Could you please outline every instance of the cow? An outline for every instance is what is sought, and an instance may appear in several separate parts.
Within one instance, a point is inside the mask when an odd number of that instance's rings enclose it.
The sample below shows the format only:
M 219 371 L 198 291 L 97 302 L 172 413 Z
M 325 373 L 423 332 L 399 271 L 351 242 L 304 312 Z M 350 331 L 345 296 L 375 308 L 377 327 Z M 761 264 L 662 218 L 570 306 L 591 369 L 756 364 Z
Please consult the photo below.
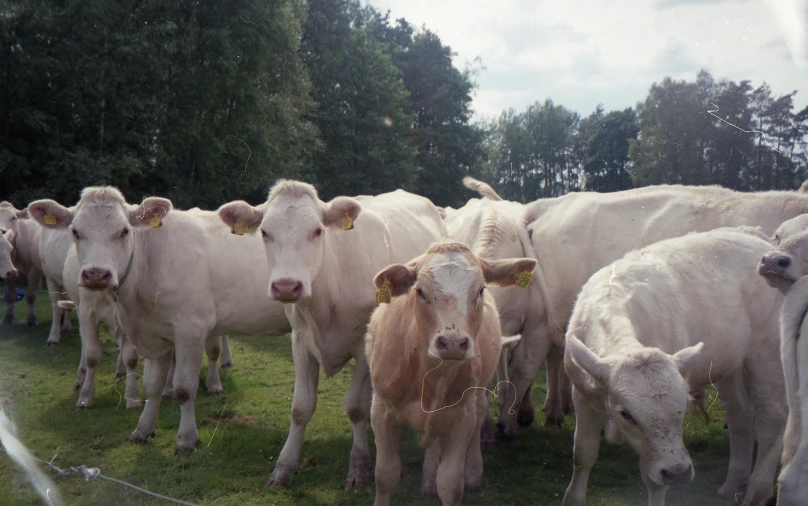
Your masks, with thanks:
M 682 439 L 683 423 L 689 395 L 699 395 L 707 385 L 714 385 L 725 410 L 730 440 L 730 459 L 727 477 L 717 494 L 730 501 L 743 494 L 742 506 L 757 505 L 771 495 L 787 412 L 783 374 L 778 349 L 778 311 L 783 297 L 755 274 L 755 266 L 772 245 L 757 228 L 721 228 L 663 241 L 630 253 L 596 272 L 585 284 L 576 301 L 566 338 L 565 369 L 573 384 L 573 399 L 576 416 L 573 475 L 562 503 L 567 506 L 585 504 L 587 481 L 598 454 L 601 430 L 605 427 L 607 442 L 627 442 L 639 454 L 642 479 L 648 490 L 650 506 L 663 506 L 667 487 L 691 481 L 695 471 Z M 759 443 L 753 469 L 755 434 Z
M 481 192 L 486 198 L 469 200 L 466 205 L 458 209 L 446 209 L 444 221 L 450 238 L 467 244 L 478 257 L 488 260 L 522 257 L 536 258 L 522 218 L 525 206 L 519 203 L 503 200 L 486 184 L 467 177 L 462 182 L 469 188 Z M 491 293 L 499 311 L 502 335 L 507 336 L 521 334 L 521 339 L 515 347 L 511 364 L 515 378 L 525 378 L 529 371 L 524 371 L 526 363 L 543 363 L 552 343 L 548 337 L 544 295 L 540 278 L 525 289 L 516 290 L 491 288 Z M 507 440 L 515 438 L 517 434 L 517 423 L 525 427 L 533 423 L 535 411 L 530 393 L 531 384 L 519 385 L 515 389 L 508 383 L 500 383 L 500 411 L 498 425 L 502 437 Z M 554 398 L 549 392 L 557 387 L 553 377 L 548 378 L 548 398 Z M 507 379 L 503 369 L 497 376 L 500 381 Z M 510 407 L 518 402 L 518 410 L 515 417 Z M 503 348 L 503 360 L 507 359 L 508 351 Z M 486 443 L 491 438 L 484 432 L 483 439 Z
M 38 250 L 43 274 L 45 278 L 51 302 L 52 316 L 51 327 L 47 341 L 47 346 L 54 346 L 60 343 L 62 329 L 67 333 L 72 333 L 72 323 L 69 309 L 60 308 L 59 302 L 69 300 L 65 283 L 63 279 L 63 272 L 68 253 L 73 245 L 72 236 L 66 229 L 56 229 L 48 227 L 42 227 L 39 234 L 38 243 Z M 74 282 L 77 278 L 70 280 Z
M 17 210 L 10 202 L 0 202 L 0 235 L 11 229 L 14 233 L 12 259 L 18 273 L 18 277 L 10 278 L 6 283 L 7 294 L 6 298 L 7 308 L 3 322 L 8 324 L 13 323 L 15 316 L 16 292 L 17 283 L 23 279 L 27 279 L 26 301 L 28 305 L 27 326 L 34 326 L 38 323 L 35 311 L 35 303 L 36 293 L 40 285 L 42 274 L 41 265 L 37 248 L 38 242 L 39 227 L 37 223 L 29 219 L 27 210 Z
M 808 381 L 808 347 L 804 336 L 808 335 L 808 321 L 805 316 L 808 311 L 808 243 L 808 215 L 803 215 L 785 222 L 778 228 L 773 237 L 776 248 L 762 256 L 757 272 L 770 284 L 786 295 L 780 315 L 780 349 L 786 383 L 789 416 L 786 426 L 781 463 L 782 469 L 778 479 L 778 492 L 777 505 L 782 506 L 798 506 L 804 503 L 808 493 L 808 484 L 805 479 L 808 474 L 808 431 L 804 422 L 808 417 L 806 410 L 808 406 Z
M 480 450 L 480 430 L 488 412 L 488 405 L 485 388 L 490 382 L 499 360 L 501 344 L 498 313 L 493 298 L 485 293 L 487 284 L 513 288 L 520 273 L 529 274 L 537 261 L 526 258 L 491 260 L 477 257 L 465 244 L 453 240 L 434 243 L 423 255 L 405 264 L 394 264 L 379 272 L 373 281 L 376 288 L 390 295 L 390 304 L 381 304 L 372 314 L 366 337 L 366 352 L 369 362 L 373 392 L 371 415 L 377 450 L 375 475 L 376 485 L 375 506 L 387 505 L 400 476 L 401 467 L 399 451 L 400 427 L 409 424 L 421 437 L 421 446 L 426 449 L 422 480 L 422 495 L 438 495 L 444 505 L 459 505 L 465 489 L 477 490 L 481 487 L 483 466 Z
M 5 230 L 0 236 L 0 277 L 4 278 L 7 283 L 18 275 L 18 273 L 12 262 L 12 256 L 15 233 L 13 230 Z
M 181 407 L 181 419 L 175 450 L 193 450 L 198 438 L 194 409 L 203 351 L 222 334 L 273 334 L 287 329 L 282 306 L 262 296 L 269 274 L 264 262 L 260 240 L 240 238 L 231 235 L 215 214 L 173 213 L 171 200 L 149 196 L 139 205 L 129 205 L 118 189 L 111 187 L 87 187 L 73 211 L 51 200 L 42 200 L 31 203 L 28 208 L 32 217 L 44 226 L 69 229 L 73 236 L 80 269 L 76 284 L 101 294 L 114 309 L 115 322 L 149 364 L 144 374 L 145 405 L 137 427 L 128 439 L 141 443 L 153 436 L 164 386 L 174 351 L 177 363 L 173 383 L 173 392 Z M 95 339 L 81 339 L 88 377 L 101 359 L 101 349 Z M 85 307 L 91 306 L 79 303 L 80 322 Z
M 270 485 L 290 486 L 298 465 L 305 429 L 315 409 L 320 366 L 329 377 L 335 374 L 353 357 L 356 365 L 354 375 L 345 397 L 345 407 L 353 429 L 353 442 L 345 488 L 366 484 L 369 478 L 370 462 L 367 441 L 367 425 L 370 407 L 370 378 L 364 346 L 364 336 L 370 315 L 376 305 L 375 293 L 370 282 L 375 274 L 388 265 L 409 260 L 424 252 L 430 244 L 445 236 L 445 228 L 436 207 L 427 199 L 400 190 L 372 197 L 337 197 L 327 203 L 321 201 L 314 187 L 306 183 L 281 179 L 271 188 L 267 201 L 258 208 L 237 200 L 219 208 L 220 218 L 236 232 L 250 235 L 259 229 L 265 246 L 266 262 L 271 274 L 266 290 L 269 298 L 286 303 L 285 310 L 292 327 L 292 348 L 295 367 L 295 383 L 289 435 L 268 481 Z
M 665 239 L 718 228 L 745 225 L 761 227 L 765 234 L 771 235 L 782 222 L 808 211 L 808 195 L 793 191 L 772 191 L 753 193 L 742 193 L 715 186 L 701 187 L 662 185 L 604 194 L 588 192 L 574 193 L 555 198 L 541 199 L 527 205 L 524 216 L 538 264 L 533 281 L 545 291 L 549 337 L 554 344 L 547 358 L 548 376 L 552 376 L 551 369 L 558 369 L 563 355 L 564 337 L 575 299 L 581 288 L 593 273 L 631 251 Z M 541 365 L 539 361 L 527 360 L 523 369 L 509 378 L 521 393 L 531 384 Z M 563 413 L 569 409 L 569 392 L 561 383 L 561 399 L 548 399 L 550 411 L 546 411 L 546 423 L 563 420 Z M 514 351 L 517 355 L 523 347 L 519 345 Z M 548 388 L 548 397 L 554 390 Z

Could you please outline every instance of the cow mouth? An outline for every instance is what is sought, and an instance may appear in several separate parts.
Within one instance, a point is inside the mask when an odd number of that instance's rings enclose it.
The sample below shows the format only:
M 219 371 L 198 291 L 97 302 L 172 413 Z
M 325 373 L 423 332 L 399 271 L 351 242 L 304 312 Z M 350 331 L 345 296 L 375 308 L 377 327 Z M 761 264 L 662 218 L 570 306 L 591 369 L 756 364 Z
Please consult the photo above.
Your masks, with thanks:
M 80 282 L 79 286 L 90 290 L 97 291 L 105 290 L 111 287 L 109 283 L 105 283 L 101 281 L 85 281 L 81 283 Z
M 775 283 L 780 285 L 784 283 L 789 285 L 794 283 L 796 280 L 790 278 L 783 272 L 778 272 L 771 269 L 759 269 L 758 274 L 764 278 L 770 284 Z

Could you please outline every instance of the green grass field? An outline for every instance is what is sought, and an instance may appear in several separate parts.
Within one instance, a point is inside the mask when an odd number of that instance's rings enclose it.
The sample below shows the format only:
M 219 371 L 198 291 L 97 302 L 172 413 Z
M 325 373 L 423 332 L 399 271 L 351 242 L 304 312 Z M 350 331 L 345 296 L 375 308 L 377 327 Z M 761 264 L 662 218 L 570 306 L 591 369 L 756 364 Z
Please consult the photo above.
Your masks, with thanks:
M 238 337 L 231 339 L 235 365 L 221 374 L 225 395 L 207 395 L 202 377 L 196 407 L 200 441 L 194 454 L 173 455 L 180 408 L 174 400 L 163 400 L 155 439 L 142 446 L 125 442 L 137 423 L 139 411 L 127 411 L 122 401 L 123 381 L 115 386 L 114 370 L 117 347 L 105 334 L 104 359 L 97 378 L 97 396 L 94 408 L 76 412 L 73 386 L 80 353 L 78 333 L 63 337 L 61 346 L 48 349 L 45 344 L 51 317 L 46 293 L 41 293 L 37 301 L 38 327 L 25 327 L 26 304 L 18 304 L 16 324 L 0 326 L 0 402 L 16 424 L 19 437 L 37 457 L 46 461 L 59 449 L 55 464 L 63 468 L 82 464 L 100 468 L 102 473 L 171 497 L 204 505 L 373 504 L 374 486 L 343 493 L 351 440 L 350 425 L 344 413 L 342 399 L 353 371 L 352 364 L 333 378 L 320 378 L 318 407 L 307 430 L 300 468 L 291 489 L 268 488 L 264 485 L 286 438 L 294 379 L 289 335 Z M 485 473 L 482 494 L 465 494 L 465 505 L 559 505 L 571 474 L 574 417 L 569 416 L 563 430 L 548 430 L 537 424 L 521 431 L 518 442 L 500 444 L 484 451 Z M 687 417 L 685 435 L 697 475 L 692 483 L 669 490 L 667 504 L 688 506 L 726 504 L 714 494 L 725 478 L 729 452 L 728 438 L 719 402 L 710 408 L 712 422 L 706 426 L 692 415 Z M 648 501 L 640 479 L 636 454 L 628 446 L 612 446 L 604 442 L 590 481 L 589 505 L 644 505 Z M 86 484 L 78 475 L 55 476 L 46 469 L 56 482 L 67 505 L 147 505 L 168 503 L 99 479 Z M 394 503 L 440 505 L 439 499 L 423 500 L 419 495 L 421 451 L 412 432 L 405 432 L 402 447 L 403 476 L 394 495 Z M 25 477 L 6 455 L 0 453 L 0 505 L 40 504 Z M 543 376 L 532 390 L 536 405 L 540 407 L 545 393 Z

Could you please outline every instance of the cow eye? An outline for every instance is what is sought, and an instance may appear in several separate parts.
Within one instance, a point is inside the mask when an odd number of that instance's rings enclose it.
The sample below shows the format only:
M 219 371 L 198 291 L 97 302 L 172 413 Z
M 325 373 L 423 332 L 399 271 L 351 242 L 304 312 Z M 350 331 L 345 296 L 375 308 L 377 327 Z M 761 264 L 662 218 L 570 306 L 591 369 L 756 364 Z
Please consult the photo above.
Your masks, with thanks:
M 627 411 L 625 410 L 620 410 L 620 415 L 627 421 L 631 423 L 636 425 L 636 422 L 632 415 Z
M 78 240 L 80 239 L 80 235 L 77 230 L 73 229 L 72 232 L 72 233 L 74 240 Z
M 323 229 L 319 227 L 313 232 L 312 236 L 316 238 L 316 237 L 320 237 L 322 235 Z
M 421 288 L 417 288 L 416 291 L 417 295 L 421 298 L 426 301 L 427 300 L 424 293 Z
M 479 295 L 481 298 L 484 294 L 485 287 L 484 286 L 480 288 L 478 296 Z
M 10 221 L 14 221 L 18 218 L 16 216 L 12 216 Z
M 128 227 L 126 228 L 125 228 L 121 231 L 120 236 L 122 238 L 124 238 L 129 234 L 130 230 Z
M 264 230 L 261 230 L 262 237 L 264 241 L 269 241 L 271 240 L 271 236 Z

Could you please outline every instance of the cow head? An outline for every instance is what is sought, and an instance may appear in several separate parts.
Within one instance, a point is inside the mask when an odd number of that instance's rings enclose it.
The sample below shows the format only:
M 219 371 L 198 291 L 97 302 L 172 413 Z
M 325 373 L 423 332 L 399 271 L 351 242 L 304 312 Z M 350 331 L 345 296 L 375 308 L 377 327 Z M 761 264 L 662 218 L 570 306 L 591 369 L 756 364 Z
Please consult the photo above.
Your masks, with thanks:
M 292 303 L 312 296 L 312 283 L 319 273 L 326 254 L 326 236 L 335 230 L 339 233 L 345 233 L 339 229 L 344 219 L 355 221 L 361 212 L 361 206 L 356 200 L 346 197 L 338 197 L 328 203 L 321 202 L 313 186 L 302 182 L 280 180 L 271 189 L 267 202 L 259 207 L 254 207 L 243 201 L 232 202 L 221 207 L 218 212 L 221 219 L 236 233 L 252 233 L 259 230 L 264 241 L 270 274 L 268 295 L 275 300 Z
M 683 442 L 683 423 L 688 401 L 688 386 L 685 377 L 701 351 L 703 343 L 683 349 L 671 356 L 655 348 L 639 348 L 621 356 L 602 358 L 595 354 L 570 331 L 566 337 L 565 366 L 576 387 L 587 393 L 597 393 L 606 398 L 611 434 L 611 438 L 626 441 L 639 455 L 644 471 L 651 481 L 663 487 L 689 482 L 694 474 L 691 460 Z
M 11 261 L 11 255 L 13 247 L 15 232 L 11 230 L 6 230 L 0 237 L 0 276 L 6 279 L 13 278 L 18 274 Z
M 808 274 L 808 214 L 804 214 L 786 221 L 779 226 L 772 238 L 776 248 L 763 256 L 758 267 L 758 274 L 764 277 L 769 285 L 786 292 L 795 281 Z
M 504 287 L 514 286 L 517 274 L 532 271 L 536 264 L 536 260 L 524 258 L 490 261 L 476 257 L 466 245 L 452 241 L 442 241 L 432 245 L 426 253 L 406 264 L 394 264 L 381 271 L 373 280 L 377 289 L 389 289 L 392 296 L 406 294 L 412 299 L 417 325 L 429 342 L 422 343 L 430 355 L 446 360 L 466 360 L 475 357 L 476 339 L 482 320 L 486 284 L 491 283 Z
M 29 216 L 27 209 L 23 210 L 17 210 L 11 203 L 4 201 L 0 203 L 0 234 L 4 234 L 8 230 L 13 231 L 15 235 L 19 233 L 18 221 L 21 219 L 27 219 Z
M 29 214 L 44 227 L 68 228 L 72 234 L 81 268 L 78 282 L 79 286 L 91 289 L 118 288 L 121 277 L 126 270 L 134 251 L 133 227 L 147 227 L 154 216 L 162 220 L 171 211 L 172 205 L 169 200 L 157 197 L 146 198 L 140 206 L 128 205 L 120 191 L 112 187 L 88 187 L 83 190 L 80 201 L 75 208 L 69 209 L 51 200 L 39 200 L 29 205 Z

